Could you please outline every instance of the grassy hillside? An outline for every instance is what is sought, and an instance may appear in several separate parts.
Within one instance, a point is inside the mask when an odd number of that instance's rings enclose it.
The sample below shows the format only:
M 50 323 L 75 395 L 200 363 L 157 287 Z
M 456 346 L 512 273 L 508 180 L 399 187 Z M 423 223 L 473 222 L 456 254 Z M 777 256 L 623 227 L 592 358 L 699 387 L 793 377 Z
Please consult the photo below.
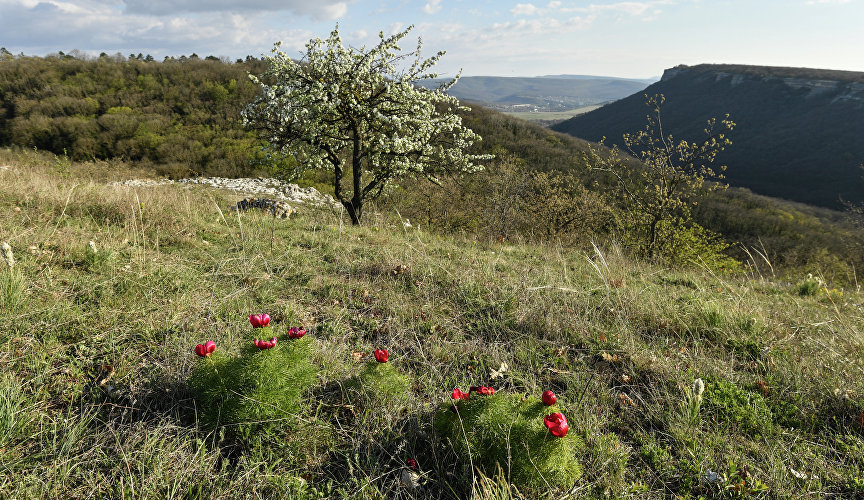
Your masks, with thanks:
M 840 199 L 859 202 L 864 200 L 864 181 L 859 167 L 864 161 L 864 144 L 860 139 L 864 134 L 864 73 L 788 68 L 774 68 L 721 65 L 670 68 L 662 80 L 631 96 L 557 125 L 553 128 L 587 140 L 598 140 L 605 136 L 610 144 L 620 144 L 622 133 L 644 129 L 645 95 L 664 94 L 668 100 L 663 112 L 664 128 L 676 137 L 699 140 L 707 119 L 729 114 L 737 126 L 730 136 L 734 144 L 718 157 L 717 161 L 728 166 L 727 181 L 732 185 L 746 187 L 757 193 L 832 208 L 841 207 Z
M 827 289 L 804 275 L 792 283 L 655 267 L 630 260 L 611 247 L 584 252 L 567 248 L 448 237 L 405 226 L 383 214 L 370 214 L 367 227 L 346 227 L 334 213 L 304 207 L 287 222 L 257 213 L 235 214 L 224 209 L 238 195 L 175 185 L 141 189 L 105 186 L 105 181 L 124 175 L 111 165 L 69 164 L 61 170 L 36 158 L 3 153 L 0 172 L 0 238 L 14 249 L 14 268 L 0 261 L 0 495 L 11 498 L 126 497 L 157 498 L 469 498 L 503 498 L 506 491 L 529 498 L 626 496 L 695 498 L 854 497 L 864 494 L 864 360 L 864 297 L 857 291 Z M 538 404 L 541 391 L 554 390 L 571 427 L 566 438 L 552 438 L 538 422 L 540 446 L 570 443 L 566 456 L 581 473 L 567 490 L 538 486 L 516 492 L 503 479 L 489 480 L 469 467 L 496 458 L 480 448 L 467 455 L 434 424 L 451 412 L 450 391 L 474 385 L 495 387 L 495 396 L 472 395 L 467 405 Z M 269 356 L 271 351 L 254 352 L 248 314 L 269 312 L 280 346 L 290 345 L 288 326 L 304 326 L 316 377 L 294 411 L 266 420 L 213 427 L 202 419 L 202 394 L 191 388 L 189 374 L 211 366 L 192 352 L 196 344 L 214 340 L 219 356 Z M 378 347 L 390 350 L 389 366 L 407 385 L 396 393 L 365 382 L 376 365 L 369 353 Z M 493 422 L 518 422 L 506 412 L 488 423 L 465 423 L 464 438 L 505 428 Z M 506 434 L 492 448 L 508 450 L 516 464 L 525 444 Z M 506 477 L 510 462 L 506 454 L 498 458 Z M 692 388 L 697 377 L 704 382 L 700 398 Z

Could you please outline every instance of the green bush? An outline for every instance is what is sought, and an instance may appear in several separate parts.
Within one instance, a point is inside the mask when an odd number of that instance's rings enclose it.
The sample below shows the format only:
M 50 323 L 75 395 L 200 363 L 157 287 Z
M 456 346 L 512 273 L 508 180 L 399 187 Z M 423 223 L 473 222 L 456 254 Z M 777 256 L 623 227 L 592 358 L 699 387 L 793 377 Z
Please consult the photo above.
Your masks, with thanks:
M 531 489 L 560 488 L 571 488 L 581 476 L 582 470 L 576 454 L 583 444 L 572 427 L 575 422 L 569 422 L 572 430 L 562 439 L 551 435 L 544 425 L 544 416 L 561 410 L 556 406 L 547 407 L 537 398 L 522 399 L 518 394 L 499 394 L 488 396 L 481 396 L 475 393 L 468 399 L 461 400 L 455 405 L 449 403 L 441 406 L 434 419 L 435 430 L 447 440 L 455 452 L 460 456 L 465 467 L 469 468 L 472 464 L 488 476 L 494 475 L 499 467 L 514 485 Z
M 296 340 L 280 340 L 273 349 L 261 350 L 251 344 L 242 348 L 239 356 L 231 357 L 217 350 L 208 358 L 200 358 L 191 372 L 188 382 L 199 404 L 200 419 L 206 428 L 235 424 L 292 422 L 299 409 L 305 392 L 314 384 L 316 371 L 310 360 L 311 338 L 306 337 Z
M 408 395 L 410 388 L 410 379 L 405 375 L 399 372 L 393 363 L 380 363 L 373 361 L 366 364 L 366 365 L 359 375 L 358 380 L 360 388 L 369 395 L 373 395 L 379 398 L 396 399 L 402 399 Z

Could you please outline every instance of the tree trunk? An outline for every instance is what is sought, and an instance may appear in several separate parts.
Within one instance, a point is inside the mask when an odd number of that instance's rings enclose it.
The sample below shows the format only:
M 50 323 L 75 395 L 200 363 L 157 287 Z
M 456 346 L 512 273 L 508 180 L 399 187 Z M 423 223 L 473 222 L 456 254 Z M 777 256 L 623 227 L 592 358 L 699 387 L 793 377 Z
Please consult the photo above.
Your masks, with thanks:
M 342 204 L 347 211 L 353 225 L 360 225 L 360 221 L 362 216 L 362 200 L 356 196 L 349 201 L 343 201 Z

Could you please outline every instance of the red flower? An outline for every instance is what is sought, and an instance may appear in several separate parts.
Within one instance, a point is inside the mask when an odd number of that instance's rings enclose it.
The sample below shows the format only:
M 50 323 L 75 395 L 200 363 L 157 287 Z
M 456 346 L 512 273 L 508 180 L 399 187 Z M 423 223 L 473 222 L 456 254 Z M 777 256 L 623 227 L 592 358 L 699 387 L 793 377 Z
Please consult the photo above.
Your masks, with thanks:
M 452 398 L 457 401 L 461 399 L 465 399 L 469 398 L 469 394 L 464 392 L 460 389 L 458 388 L 454 388 L 452 392 Z
M 270 341 L 254 339 L 255 346 L 262 350 L 269 349 L 273 348 L 277 343 L 277 339 L 278 338 L 274 337 L 269 340 Z
M 416 471 L 418 468 L 418 464 L 416 460 L 412 458 L 406 461 L 406 464 L 411 470 Z
M 553 413 L 544 417 L 544 424 L 553 436 L 564 438 L 570 429 L 565 416 L 561 413 Z
M 555 393 L 550 390 L 548 390 L 542 393 L 542 401 L 544 405 L 549 406 L 556 404 L 557 400 Z
M 389 355 L 388 351 L 384 349 L 376 349 L 374 352 L 374 356 L 376 360 L 380 363 L 385 363 L 388 361 Z
M 480 395 L 486 396 L 487 395 L 494 395 L 495 389 L 491 387 L 481 386 L 473 386 L 469 388 L 469 394 L 472 392 L 476 392 Z
M 306 334 L 306 330 L 302 330 L 298 327 L 293 327 L 289 329 L 288 334 L 289 338 L 293 339 L 297 339 L 301 338 Z
M 268 326 L 270 321 L 270 316 L 265 313 L 263 314 L 255 314 L 249 316 L 249 320 L 253 327 L 254 328 L 260 328 Z
M 216 345 L 214 341 L 210 340 L 203 344 L 198 344 L 195 348 L 195 352 L 198 356 L 203 357 L 209 357 L 215 350 Z

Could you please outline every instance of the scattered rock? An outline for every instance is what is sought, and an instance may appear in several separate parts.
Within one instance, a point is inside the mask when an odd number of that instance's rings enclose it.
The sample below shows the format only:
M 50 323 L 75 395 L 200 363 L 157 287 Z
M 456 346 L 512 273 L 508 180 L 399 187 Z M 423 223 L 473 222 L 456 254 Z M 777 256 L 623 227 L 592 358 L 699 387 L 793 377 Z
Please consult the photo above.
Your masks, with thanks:
M 235 179 L 219 177 L 199 177 L 174 181 L 166 179 L 159 180 L 141 179 L 135 179 L 111 183 L 117 185 L 136 187 L 148 187 L 169 184 L 206 185 L 222 189 L 227 189 L 241 193 L 247 196 L 260 195 L 265 195 L 276 200 L 294 203 L 306 203 L 314 205 L 339 205 L 332 196 L 322 194 L 312 187 L 302 188 L 294 184 L 286 183 L 274 178 L 239 178 Z
M 277 218 L 287 219 L 295 210 L 287 203 L 283 201 L 274 200 L 263 198 L 244 198 L 234 206 L 228 207 L 232 210 L 240 211 L 244 212 L 253 209 L 263 209 Z

